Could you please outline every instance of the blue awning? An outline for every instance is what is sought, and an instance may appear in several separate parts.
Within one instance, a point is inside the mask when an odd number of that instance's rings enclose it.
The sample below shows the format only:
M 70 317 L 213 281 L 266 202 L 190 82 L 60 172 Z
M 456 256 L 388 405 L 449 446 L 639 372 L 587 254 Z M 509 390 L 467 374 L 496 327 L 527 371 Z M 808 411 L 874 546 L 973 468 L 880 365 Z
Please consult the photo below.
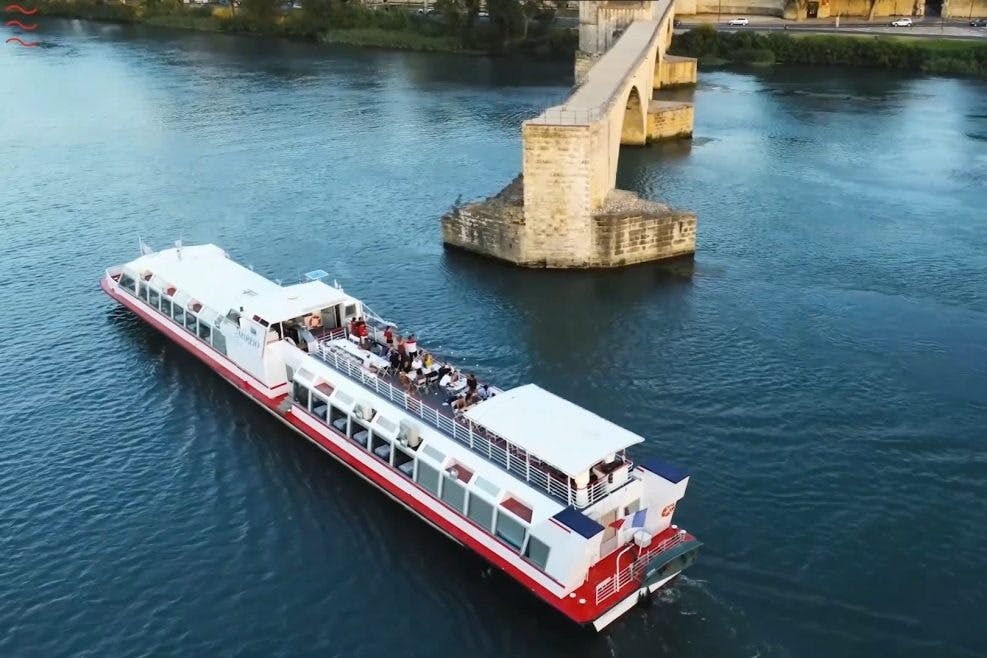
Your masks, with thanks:
M 556 514 L 552 518 L 584 537 L 588 539 L 593 538 L 604 530 L 603 526 L 576 509 L 570 506 Z
M 674 484 L 679 483 L 688 476 L 688 473 L 683 469 L 661 461 L 655 458 L 648 458 L 641 462 L 639 466 L 661 477 Z

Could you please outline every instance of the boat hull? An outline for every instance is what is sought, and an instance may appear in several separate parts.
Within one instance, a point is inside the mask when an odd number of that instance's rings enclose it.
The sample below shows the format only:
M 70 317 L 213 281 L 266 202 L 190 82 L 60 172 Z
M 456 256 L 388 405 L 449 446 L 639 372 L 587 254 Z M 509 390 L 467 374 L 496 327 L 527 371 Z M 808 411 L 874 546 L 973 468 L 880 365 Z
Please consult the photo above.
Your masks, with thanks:
M 135 297 L 119 288 L 108 275 L 100 279 L 100 286 L 106 294 L 196 357 L 278 420 L 342 464 L 406 509 L 456 543 L 469 548 L 575 623 L 601 630 L 630 609 L 639 599 L 642 592 L 655 591 L 675 575 L 650 585 L 645 584 L 602 612 L 574 604 L 572 597 L 559 597 L 458 527 L 419 499 L 382 476 L 377 465 L 361 463 L 360 456 L 346 452 L 354 449 L 341 434 L 329 428 L 322 430 L 338 436 L 338 442 L 325 438 L 280 405 L 288 396 L 288 384 L 271 388 L 254 378 L 209 346 L 205 345 L 152 309 L 147 308 Z

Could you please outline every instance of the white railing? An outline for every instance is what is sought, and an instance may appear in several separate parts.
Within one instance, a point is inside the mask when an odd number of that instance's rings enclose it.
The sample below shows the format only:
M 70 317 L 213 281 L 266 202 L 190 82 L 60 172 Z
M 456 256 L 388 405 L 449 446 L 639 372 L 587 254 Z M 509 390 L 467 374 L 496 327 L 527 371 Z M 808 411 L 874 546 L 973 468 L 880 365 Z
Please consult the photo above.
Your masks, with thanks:
M 501 466 L 525 481 L 566 503 L 581 508 L 588 507 L 608 495 L 611 491 L 607 480 L 601 480 L 585 490 L 577 490 L 565 479 L 531 463 L 524 450 L 486 429 L 481 430 L 470 421 L 454 420 L 418 399 L 394 386 L 366 368 L 349 355 L 338 351 L 329 345 L 330 338 L 324 338 L 319 343 L 318 354 L 324 362 L 355 380 L 446 434 L 478 454 Z
M 642 574 L 646 566 L 655 556 L 672 548 L 686 541 L 686 531 L 678 530 L 674 535 L 642 551 L 635 560 L 624 568 L 619 570 L 611 577 L 597 585 L 595 595 L 597 604 L 615 594 L 632 582 L 640 582 Z M 619 554 L 616 567 L 619 568 Z

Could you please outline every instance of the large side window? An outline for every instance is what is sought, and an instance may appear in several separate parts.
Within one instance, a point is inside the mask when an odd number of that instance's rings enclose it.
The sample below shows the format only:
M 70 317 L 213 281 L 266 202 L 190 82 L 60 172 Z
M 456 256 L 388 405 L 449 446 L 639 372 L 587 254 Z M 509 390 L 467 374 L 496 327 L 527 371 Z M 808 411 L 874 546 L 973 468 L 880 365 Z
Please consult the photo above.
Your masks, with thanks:
M 421 486 L 437 496 L 439 491 L 439 471 L 430 465 L 419 461 L 417 477 L 417 481 Z
M 184 325 L 185 319 L 185 310 L 178 302 L 173 302 L 172 317 L 176 323 Z
M 149 295 L 148 300 L 149 303 L 152 307 L 159 308 L 160 294 L 157 290 L 149 287 L 148 292 Z
M 492 505 L 482 498 L 474 494 L 470 494 L 469 499 L 468 517 L 489 531 L 493 529 L 493 517 L 494 509 Z
M 506 513 L 502 511 L 498 511 L 497 519 L 496 536 L 505 541 L 519 551 L 524 543 L 526 528 L 523 524 Z
M 136 280 L 132 277 L 124 273 L 121 276 L 119 282 L 122 287 L 132 294 L 136 294 Z
M 444 480 L 442 490 L 441 499 L 459 512 L 463 512 L 465 504 L 466 493 L 463 485 L 458 479 L 447 474 L 443 475 Z
M 218 324 L 212 332 L 212 345 L 216 350 L 225 355 L 226 353 L 226 340 Z
M 310 393 L 308 388 L 299 382 L 293 382 L 293 399 L 296 404 L 307 409 L 309 406 L 309 397 Z
M 549 546 L 532 535 L 529 539 L 528 545 L 525 550 L 525 557 L 531 562 L 540 568 L 544 570 L 547 563 L 550 550 Z
M 198 335 L 203 341 L 208 342 L 210 341 L 211 327 L 200 319 L 198 327 Z

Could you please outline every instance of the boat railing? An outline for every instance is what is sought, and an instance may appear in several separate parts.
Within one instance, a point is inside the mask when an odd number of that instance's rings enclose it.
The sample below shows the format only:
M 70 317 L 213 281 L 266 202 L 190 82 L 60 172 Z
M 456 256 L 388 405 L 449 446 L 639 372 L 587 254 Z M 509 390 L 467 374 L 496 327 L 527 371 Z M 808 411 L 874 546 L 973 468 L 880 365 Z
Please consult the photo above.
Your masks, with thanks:
M 332 339 L 325 337 L 318 344 L 318 354 L 324 362 L 439 430 L 476 453 L 499 465 L 528 483 L 567 504 L 583 509 L 597 502 L 613 491 L 605 478 L 583 489 L 577 489 L 565 475 L 552 472 L 547 466 L 527 453 L 524 449 L 492 432 L 475 424 L 467 419 L 452 418 L 388 382 L 377 374 L 367 369 L 350 355 L 330 345 Z M 633 466 L 628 462 L 628 470 Z
M 654 557 L 686 541 L 687 534 L 685 530 L 677 530 L 674 535 L 652 545 L 641 551 L 636 559 L 625 567 L 616 571 L 613 576 L 601 582 L 596 586 L 595 599 L 597 605 L 618 592 L 632 582 L 641 582 L 644 570 Z M 617 567 L 619 568 L 619 555 Z

